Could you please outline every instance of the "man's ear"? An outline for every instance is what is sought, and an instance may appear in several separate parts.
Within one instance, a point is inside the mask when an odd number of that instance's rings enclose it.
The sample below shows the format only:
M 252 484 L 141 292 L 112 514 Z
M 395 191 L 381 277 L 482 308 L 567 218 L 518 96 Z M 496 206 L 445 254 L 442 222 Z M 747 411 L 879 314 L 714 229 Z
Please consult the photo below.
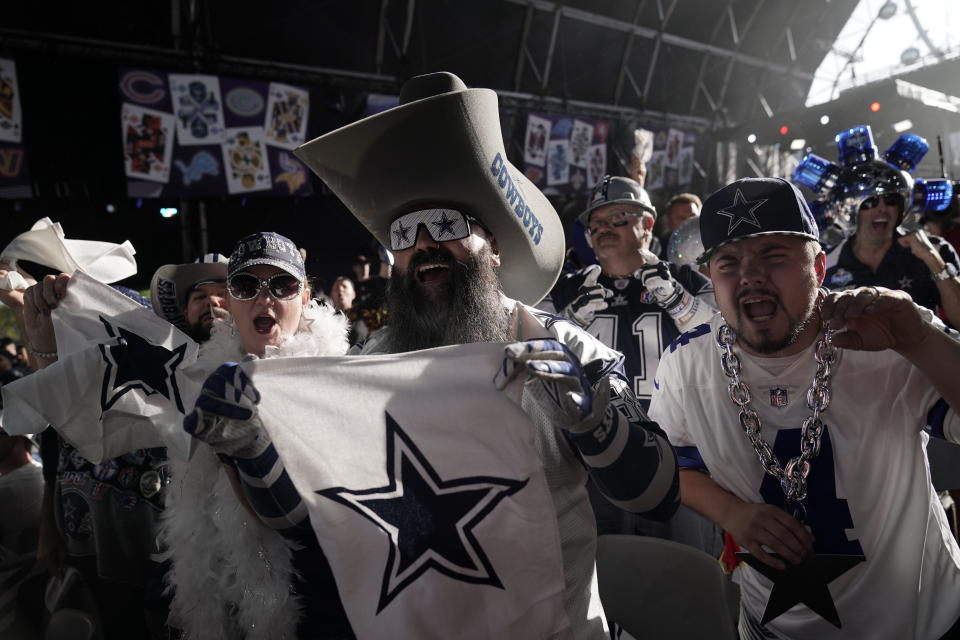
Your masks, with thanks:
M 493 267 L 497 268 L 501 266 L 501 261 L 499 247 L 496 238 L 492 234 L 488 235 L 488 239 L 491 251 L 491 262 Z
M 825 276 L 826 268 L 826 254 L 821 250 L 814 259 L 814 266 L 817 277 L 817 285 L 822 287 Z

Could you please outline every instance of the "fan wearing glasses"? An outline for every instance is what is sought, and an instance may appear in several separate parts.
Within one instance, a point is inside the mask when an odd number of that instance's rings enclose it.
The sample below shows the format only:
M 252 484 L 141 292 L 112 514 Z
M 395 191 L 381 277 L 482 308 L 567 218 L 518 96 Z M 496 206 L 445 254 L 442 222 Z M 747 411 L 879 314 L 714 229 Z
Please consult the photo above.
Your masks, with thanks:
M 863 195 L 856 209 L 856 232 L 828 253 L 824 285 L 833 290 L 840 290 L 864 286 L 876 286 L 907 291 L 916 303 L 934 311 L 953 327 L 960 327 L 960 280 L 957 276 L 960 263 L 956 250 L 942 238 L 925 233 L 921 228 L 911 233 L 897 226 L 903 222 L 905 213 L 905 196 L 910 192 L 892 181 L 884 181 L 871 186 L 876 192 Z
M 302 256 L 293 241 L 273 232 L 260 232 L 240 239 L 229 259 L 226 284 L 231 320 L 215 323 L 211 338 L 201 350 L 200 358 L 222 364 L 208 377 L 192 411 L 184 418 L 183 428 L 195 438 L 210 445 L 224 463 L 237 499 L 270 528 L 257 527 L 258 535 L 273 546 L 267 550 L 273 575 L 296 575 L 291 586 L 270 578 L 257 585 L 263 602 L 287 602 L 290 589 L 297 594 L 304 609 L 299 617 L 292 611 L 288 629 L 273 629 L 278 637 L 352 637 L 330 570 L 313 532 L 306 509 L 284 468 L 277 463 L 278 455 L 255 410 L 260 396 L 237 362 L 249 357 L 342 355 L 347 351 L 346 318 L 331 307 L 310 300 Z M 191 518 L 198 522 L 234 504 L 198 506 L 183 500 L 169 517 L 184 526 L 171 526 L 171 533 L 186 532 L 187 538 L 167 541 L 173 550 L 174 578 L 191 575 L 187 567 L 240 564 L 246 575 L 259 575 L 255 551 L 242 546 L 248 538 L 211 525 L 210 530 L 224 531 L 216 540 L 195 540 L 192 531 L 203 525 L 187 526 Z M 203 585 L 177 583 L 173 607 L 188 623 L 191 637 L 211 637 L 220 635 L 204 626 L 211 618 L 199 615 L 190 594 L 203 590 Z M 246 585 L 223 576 L 213 579 L 219 600 L 239 606 Z M 272 530 L 297 544 L 290 555 Z M 201 468 L 190 467 L 189 478 L 193 484 L 203 477 Z M 257 611 L 260 625 L 272 619 L 270 610 Z M 210 563 L 204 548 L 213 557 L 227 557 L 225 562 Z M 210 485 L 208 494 L 222 498 Z M 238 583 L 237 590 L 222 585 Z
M 579 217 L 586 228 L 586 238 L 600 262 L 561 277 L 551 293 L 555 308 L 564 316 L 598 338 L 606 345 L 623 353 L 625 373 L 635 395 L 645 409 L 649 406 L 661 353 L 684 332 L 708 321 L 715 312 L 711 284 L 703 275 L 687 266 L 679 267 L 659 260 L 649 249 L 657 214 L 645 189 L 633 179 L 607 175 L 598 182 L 588 207 Z M 722 534 L 713 524 L 682 506 L 670 522 L 660 522 L 611 507 L 608 501 L 601 498 L 591 485 L 591 498 L 600 534 L 642 534 L 681 541 L 716 556 L 722 548 Z

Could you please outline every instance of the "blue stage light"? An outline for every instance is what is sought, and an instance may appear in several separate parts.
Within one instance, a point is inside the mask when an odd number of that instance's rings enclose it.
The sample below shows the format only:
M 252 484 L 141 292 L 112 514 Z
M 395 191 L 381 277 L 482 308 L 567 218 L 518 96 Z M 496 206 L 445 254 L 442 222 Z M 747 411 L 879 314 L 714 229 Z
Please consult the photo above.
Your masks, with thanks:
M 929 145 L 925 139 L 915 134 L 903 133 L 884 153 L 884 159 L 899 168 L 912 173 L 929 150 Z
M 939 178 L 937 179 L 917 179 L 914 188 L 914 200 L 918 210 L 922 213 L 942 212 L 950 206 L 954 195 L 954 185 L 950 180 Z
M 875 145 L 870 125 L 861 125 L 839 133 L 835 138 L 838 149 L 838 158 L 842 166 L 848 167 L 855 164 L 872 160 L 877 157 L 878 151 Z
M 815 154 L 810 153 L 803 158 L 794 172 L 792 177 L 793 181 L 806 187 L 818 195 L 827 193 L 836 183 L 841 173 L 841 168 L 835 164 Z

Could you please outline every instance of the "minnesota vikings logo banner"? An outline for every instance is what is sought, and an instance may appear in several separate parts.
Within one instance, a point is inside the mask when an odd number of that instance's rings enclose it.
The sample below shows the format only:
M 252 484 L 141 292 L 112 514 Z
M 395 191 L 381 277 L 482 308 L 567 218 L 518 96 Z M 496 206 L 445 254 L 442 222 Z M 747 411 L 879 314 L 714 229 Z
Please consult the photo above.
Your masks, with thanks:
M 194 366 L 192 375 L 184 370 L 197 361 L 198 344 L 165 321 L 118 292 L 78 270 L 70 281 L 68 293 L 52 316 L 57 339 L 58 362 L 2 388 L 4 408 L 3 427 L 11 434 L 40 433 L 49 423 L 88 460 L 95 463 L 138 449 L 166 446 L 185 460 L 189 453 L 190 439 L 182 430 L 182 414 L 191 407 L 205 375 Z
M 331 566 L 354 632 L 361 638 L 540 638 L 552 636 L 569 626 L 563 607 L 564 581 L 556 516 L 543 469 L 533 447 L 533 425 L 515 403 L 491 383 L 503 357 L 502 345 L 474 344 L 392 356 L 268 359 L 242 364 L 260 393 L 259 413 L 288 472 L 309 510 L 311 522 Z
M 225 76 L 172 74 L 157 70 L 122 68 L 118 72 L 118 88 L 123 106 L 121 113 L 128 197 L 136 198 L 225 196 L 229 194 L 286 196 L 293 195 L 304 196 L 313 193 L 311 174 L 289 151 L 308 139 L 310 93 L 306 88 L 245 78 Z M 0 197 L 3 190 L 5 164 L 17 171 L 23 154 L 9 154 L 0 142 Z

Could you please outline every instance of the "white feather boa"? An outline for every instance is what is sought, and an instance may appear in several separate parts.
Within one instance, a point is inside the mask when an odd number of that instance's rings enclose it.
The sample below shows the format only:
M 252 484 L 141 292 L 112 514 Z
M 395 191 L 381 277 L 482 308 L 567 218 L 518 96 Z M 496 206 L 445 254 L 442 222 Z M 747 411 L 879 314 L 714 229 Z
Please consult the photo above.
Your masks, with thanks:
M 167 576 L 168 588 L 173 594 L 169 624 L 184 631 L 184 640 L 242 639 L 246 640 L 295 639 L 301 606 L 291 588 L 294 571 L 291 561 L 291 544 L 277 532 L 263 525 L 239 503 L 218 458 L 208 445 L 200 443 L 190 461 L 170 460 L 171 483 L 168 488 L 160 535 L 171 559 L 171 567 Z M 347 320 L 328 307 L 311 302 L 304 311 L 298 333 L 289 337 L 278 347 L 269 347 L 265 357 L 321 355 L 343 355 L 347 349 Z M 199 359 L 209 362 L 211 371 L 224 362 L 239 362 L 246 357 L 231 321 L 216 321 L 210 340 L 201 346 Z

